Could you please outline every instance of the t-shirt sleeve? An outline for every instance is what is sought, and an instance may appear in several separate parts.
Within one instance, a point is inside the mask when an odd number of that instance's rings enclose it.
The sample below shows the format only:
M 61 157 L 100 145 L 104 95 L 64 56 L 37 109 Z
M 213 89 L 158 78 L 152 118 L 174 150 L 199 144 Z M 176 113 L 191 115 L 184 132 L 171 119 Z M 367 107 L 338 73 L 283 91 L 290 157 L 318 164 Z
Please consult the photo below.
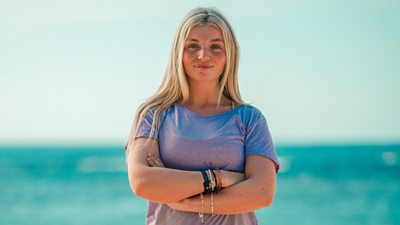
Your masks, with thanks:
M 252 155 L 258 155 L 266 157 L 272 160 L 275 164 L 276 174 L 278 171 L 280 166 L 276 152 L 268 126 L 267 121 L 263 114 L 258 110 L 254 108 L 251 113 L 247 127 L 246 131 L 247 130 L 245 138 L 245 149 L 246 157 Z
M 145 115 L 139 127 L 136 135 L 135 138 L 142 137 L 149 137 L 158 140 L 158 131 L 159 130 L 155 129 L 152 135 L 151 133 L 151 129 L 153 121 L 154 115 L 154 110 L 152 109 L 150 109 Z

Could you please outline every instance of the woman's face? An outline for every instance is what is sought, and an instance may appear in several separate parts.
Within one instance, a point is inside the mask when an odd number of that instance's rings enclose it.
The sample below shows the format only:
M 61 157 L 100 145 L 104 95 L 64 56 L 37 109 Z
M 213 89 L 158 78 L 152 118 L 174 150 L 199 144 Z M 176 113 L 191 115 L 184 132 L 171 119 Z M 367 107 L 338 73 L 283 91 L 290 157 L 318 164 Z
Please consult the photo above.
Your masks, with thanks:
M 218 82 L 218 79 L 224 70 L 226 61 L 226 55 L 223 36 L 220 30 L 213 25 L 208 23 L 209 24 L 194 26 L 191 30 L 185 43 L 183 55 L 183 64 L 186 75 L 190 81 L 207 82 Z

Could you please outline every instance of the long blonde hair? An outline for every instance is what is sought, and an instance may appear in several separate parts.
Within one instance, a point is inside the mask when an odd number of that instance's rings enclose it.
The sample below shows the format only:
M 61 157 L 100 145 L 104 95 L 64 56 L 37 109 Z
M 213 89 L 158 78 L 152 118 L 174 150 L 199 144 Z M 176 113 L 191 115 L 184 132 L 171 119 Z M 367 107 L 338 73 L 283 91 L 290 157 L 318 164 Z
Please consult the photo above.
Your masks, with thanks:
M 219 28 L 223 35 L 227 60 L 224 71 L 220 77 L 218 95 L 218 101 L 217 105 L 219 105 L 223 95 L 235 103 L 244 104 L 240 95 L 237 75 L 238 71 L 239 53 L 239 46 L 231 26 L 227 20 L 220 12 L 213 8 L 195 8 L 188 13 L 182 21 L 176 33 L 172 48 L 168 65 L 166 69 L 162 83 L 157 92 L 142 104 L 139 107 L 134 120 L 128 142 L 132 141 L 136 135 L 139 127 L 143 121 L 144 117 L 150 109 L 154 109 L 153 120 L 150 136 L 154 135 L 155 131 L 160 129 L 160 115 L 164 112 L 171 106 L 176 103 L 181 104 L 189 101 L 189 87 L 182 61 L 184 46 L 188 36 L 192 28 L 197 25 L 211 24 Z

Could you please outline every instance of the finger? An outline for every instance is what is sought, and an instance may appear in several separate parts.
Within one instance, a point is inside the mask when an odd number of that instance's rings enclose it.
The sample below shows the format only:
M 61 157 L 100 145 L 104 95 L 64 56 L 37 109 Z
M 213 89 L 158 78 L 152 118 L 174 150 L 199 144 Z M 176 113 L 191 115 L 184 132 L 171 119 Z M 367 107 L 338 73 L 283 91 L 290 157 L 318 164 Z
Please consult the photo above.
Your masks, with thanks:
M 165 167 L 160 158 L 155 156 L 152 157 L 152 158 L 155 164 L 159 167 Z
M 157 167 L 158 165 L 157 161 L 156 160 L 156 159 L 153 154 L 149 153 L 148 152 L 146 159 L 149 165 L 153 167 Z
M 155 164 L 154 160 L 150 157 L 148 156 L 146 159 L 149 165 L 149 166 L 154 167 L 155 165 Z
M 154 167 L 154 163 L 152 161 L 148 160 L 147 162 L 150 167 Z
M 160 161 L 159 159 L 155 161 L 156 165 L 159 167 L 165 167 L 163 163 L 162 164 L 161 159 Z
M 160 158 L 160 157 L 157 156 L 153 154 L 151 154 L 150 157 L 154 165 L 154 166 L 161 167 L 165 167 L 165 166 L 162 162 Z
M 151 167 L 165 167 L 165 166 L 162 162 L 159 156 L 156 155 L 151 153 L 148 153 L 146 158 L 148 163 Z

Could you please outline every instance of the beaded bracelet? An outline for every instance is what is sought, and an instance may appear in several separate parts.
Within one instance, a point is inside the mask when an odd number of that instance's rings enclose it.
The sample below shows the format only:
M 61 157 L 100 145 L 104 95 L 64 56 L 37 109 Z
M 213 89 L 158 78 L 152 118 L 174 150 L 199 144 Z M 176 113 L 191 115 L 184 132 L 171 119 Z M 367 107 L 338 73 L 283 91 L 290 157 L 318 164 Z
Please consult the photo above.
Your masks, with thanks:
M 216 182 L 217 182 L 214 175 L 212 170 L 210 169 L 207 171 L 209 172 L 209 176 L 211 181 L 210 183 L 212 184 L 211 201 L 210 203 L 211 209 L 211 214 L 213 217 L 214 213 L 214 201 L 213 196 L 215 189 L 216 185 L 217 187 Z
M 218 190 L 221 190 L 222 188 L 222 175 L 220 170 L 218 169 L 216 170 L 217 180 L 217 184 Z
M 213 171 L 215 170 L 211 170 L 215 181 L 216 183 L 214 191 L 215 193 L 219 193 L 217 192 L 222 189 L 222 185 L 221 174 L 219 170 Z M 218 176 L 217 174 L 218 172 Z
M 210 182 L 211 187 L 211 191 L 213 192 L 216 190 L 214 190 L 216 186 L 216 182 L 215 177 L 214 177 L 211 169 L 210 168 L 207 172 Z

